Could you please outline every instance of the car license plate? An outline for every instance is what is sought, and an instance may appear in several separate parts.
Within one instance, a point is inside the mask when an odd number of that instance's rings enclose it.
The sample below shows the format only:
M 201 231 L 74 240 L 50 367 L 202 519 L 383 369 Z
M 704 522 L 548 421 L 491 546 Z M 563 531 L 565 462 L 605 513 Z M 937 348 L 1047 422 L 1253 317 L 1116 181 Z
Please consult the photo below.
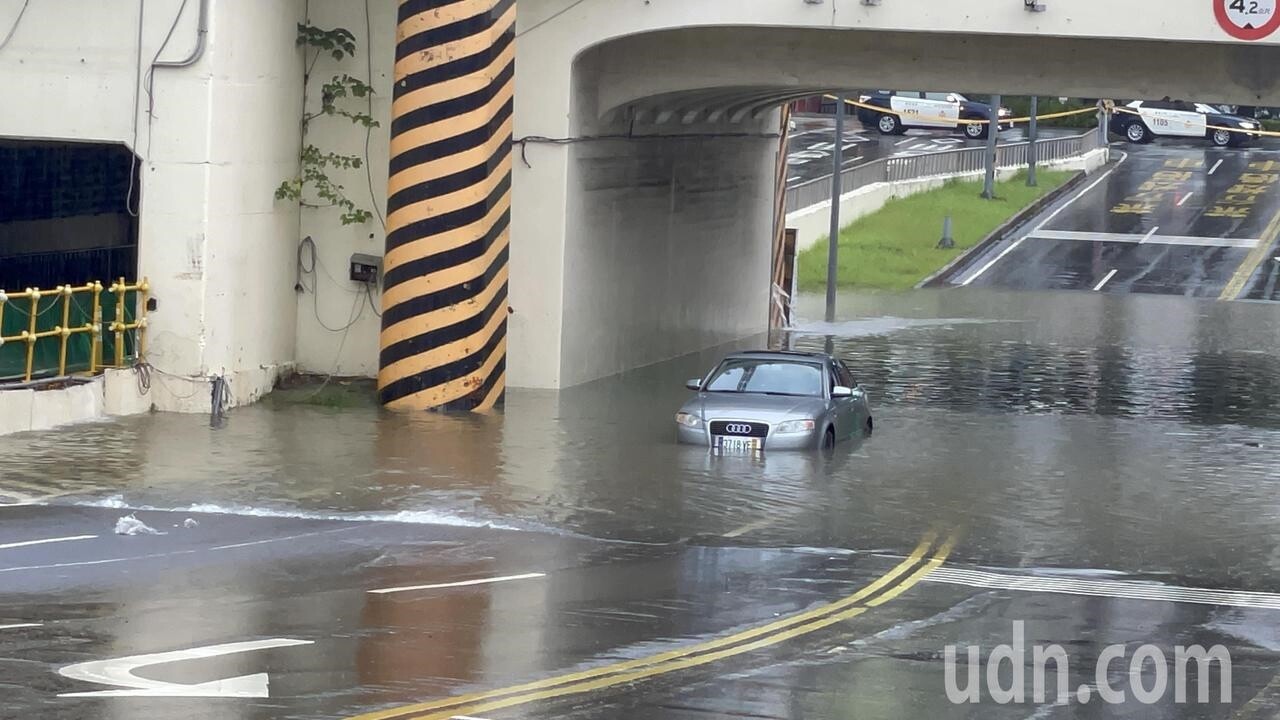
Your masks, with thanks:
M 723 451 L 740 452 L 756 452 L 760 450 L 760 438 L 716 436 L 716 448 Z

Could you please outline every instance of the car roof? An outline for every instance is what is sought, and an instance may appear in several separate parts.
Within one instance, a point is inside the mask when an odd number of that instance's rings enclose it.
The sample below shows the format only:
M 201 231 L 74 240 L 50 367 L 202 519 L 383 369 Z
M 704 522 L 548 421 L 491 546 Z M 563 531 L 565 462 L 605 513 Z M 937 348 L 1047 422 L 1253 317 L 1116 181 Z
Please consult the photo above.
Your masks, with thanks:
M 818 362 L 831 359 L 831 356 L 825 353 L 798 351 L 774 350 L 757 350 L 755 351 L 741 351 L 728 354 L 725 359 L 777 359 Z

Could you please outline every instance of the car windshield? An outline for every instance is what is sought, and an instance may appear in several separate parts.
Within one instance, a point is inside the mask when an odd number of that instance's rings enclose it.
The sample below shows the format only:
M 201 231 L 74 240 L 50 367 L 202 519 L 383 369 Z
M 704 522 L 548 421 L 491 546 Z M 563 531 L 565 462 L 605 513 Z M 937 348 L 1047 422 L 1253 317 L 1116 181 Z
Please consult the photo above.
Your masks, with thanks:
M 706 392 L 729 393 L 757 393 L 796 396 L 808 396 L 821 397 L 823 392 L 822 373 L 820 366 L 814 364 L 763 359 L 731 359 L 721 364 L 710 378 L 705 387 Z
M 1209 105 L 1201 103 L 1195 103 L 1195 109 L 1199 112 L 1205 114 L 1216 114 L 1221 112 L 1221 111 Z

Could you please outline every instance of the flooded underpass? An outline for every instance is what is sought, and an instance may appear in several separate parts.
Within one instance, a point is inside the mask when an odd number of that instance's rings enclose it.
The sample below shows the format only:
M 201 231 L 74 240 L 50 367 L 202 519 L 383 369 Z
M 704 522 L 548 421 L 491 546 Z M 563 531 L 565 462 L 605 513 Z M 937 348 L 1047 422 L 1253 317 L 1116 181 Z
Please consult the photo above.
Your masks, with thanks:
M 907 567 L 893 603 L 857 605 L 784 646 L 745 646 L 724 662 L 662 668 L 654 683 L 614 694 L 563 693 L 570 705 L 455 706 L 456 715 L 472 717 L 967 717 L 943 692 L 941 653 L 945 642 L 1006 642 L 1013 620 L 1036 622 L 1035 636 L 1089 653 L 1108 642 L 1232 642 L 1238 697 L 1204 715 L 1166 703 L 1155 717 L 1236 717 L 1252 699 L 1273 710 L 1280 584 L 1280 320 L 1271 304 L 1214 302 L 1165 296 L 1012 293 L 976 290 L 842 295 L 840 323 L 801 322 L 793 332 L 742 343 L 832 352 L 845 360 L 871 396 L 876 434 L 833 452 L 722 456 L 674 443 L 673 413 L 689 395 L 683 381 L 706 373 L 725 347 L 560 392 L 509 391 L 503 414 L 394 416 L 362 401 L 333 407 L 306 402 L 307 388 L 236 410 L 216 428 L 203 416 L 152 415 L 0 439 L 0 493 L 7 501 L 48 503 L 4 512 L 66 512 L 66 536 L 111 534 L 108 524 L 132 513 L 159 529 L 148 556 L 168 556 L 197 533 L 232 532 L 214 549 L 327 533 L 344 548 L 312 570 L 289 569 L 306 559 L 282 552 L 257 569 L 227 568 L 239 596 L 307 597 L 313 624 L 262 610 L 241 636 L 305 636 L 328 647 L 338 668 L 300 670 L 281 659 L 285 714 L 262 703 L 224 717 L 344 717 L 363 709 L 436 698 L 666 653 L 845 596 L 901 562 L 935 560 L 932 576 Z M 114 565 L 88 581 L 56 568 L 57 583 L 0 573 L 0 627 L 26 619 L 32 597 L 78 621 L 94 615 L 87 601 L 146 609 L 159 631 L 181 623 L 181 603 L 151 604 L 145 593 L 97 589 L 78 600 L 52 599 L 61 583 L 109 586 L 118 580 Z M 463 609 L 471 595 L 371 610 L 365 586 L 447 585 L 484 575 L 512 580 L 484 592 L 487 611 Z M 1078 707 L 1052 702 L 983 712 L 987 717 L 1077 717 Z M 47 717 L 95 717 L 99 706 L 65 705 Z M 83 635 L 120 650 L 115 626 Z M 822 298 L 805 297 L 799 316 L 818 317 Z M 553 580 L 530 609 L 526 584 Z M 316 638 L 328 617 L 343 640 Z M 20 568 L 66 566 L 66 559 L 48 558 Z M 429 661 L 414 653 L 417 641 L 442 657 Z M 10 708 L 49 699 L 22 693 Z M 131 704 L 129 717 L 150 717 L 151 709 Z M 200 638 L 230 642 L 211 625 Z M 71 661 L 48 651 L 50 668 Z M 278 529 L 258 538 L 258 521 Z M 878 687 L 897 687 L 891 703 Z

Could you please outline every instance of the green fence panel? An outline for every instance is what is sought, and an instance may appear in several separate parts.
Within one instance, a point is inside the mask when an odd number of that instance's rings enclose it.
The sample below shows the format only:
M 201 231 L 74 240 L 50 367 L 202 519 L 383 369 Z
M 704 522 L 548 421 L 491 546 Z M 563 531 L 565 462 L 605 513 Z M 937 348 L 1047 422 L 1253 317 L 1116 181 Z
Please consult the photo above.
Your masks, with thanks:
M 0 320 L 0 337 L 13 338 L 30 329 L 31 300 L 17 297 L 4 303 L 3 316 Z M 61 338 L 53 336 L 39 339 L 35 344 L 32 371 L 32 378 L 52 377 L 58 374 Z M 0 381 L 22 380 L 25 374 L 27 342 L 10 339 L 0 346 Z M 117 296 L 104 289 L 100 296 L 102 324 L 102 361 L 108 365 L 114 364 L 116 336 L 107 329 L 115 319 Z M 91 333 L 76 333 L 68 338 L 66 371 L 70 373 L 87 372 L 90 367 L 92 340 Z M 36 333 L 48 331 L 62 324 L 63 297 L 52 292 L 37 301 Z M 78 328 L 92 321 L 92 296 L 86 292 L 72 295 L 68 326 Z M 136 292 L 125 293 L 126 323 L 133 322 L 137 300 Z M 126 359 L 135 355 L 136 331 L 127 331 L 124 338 Z

